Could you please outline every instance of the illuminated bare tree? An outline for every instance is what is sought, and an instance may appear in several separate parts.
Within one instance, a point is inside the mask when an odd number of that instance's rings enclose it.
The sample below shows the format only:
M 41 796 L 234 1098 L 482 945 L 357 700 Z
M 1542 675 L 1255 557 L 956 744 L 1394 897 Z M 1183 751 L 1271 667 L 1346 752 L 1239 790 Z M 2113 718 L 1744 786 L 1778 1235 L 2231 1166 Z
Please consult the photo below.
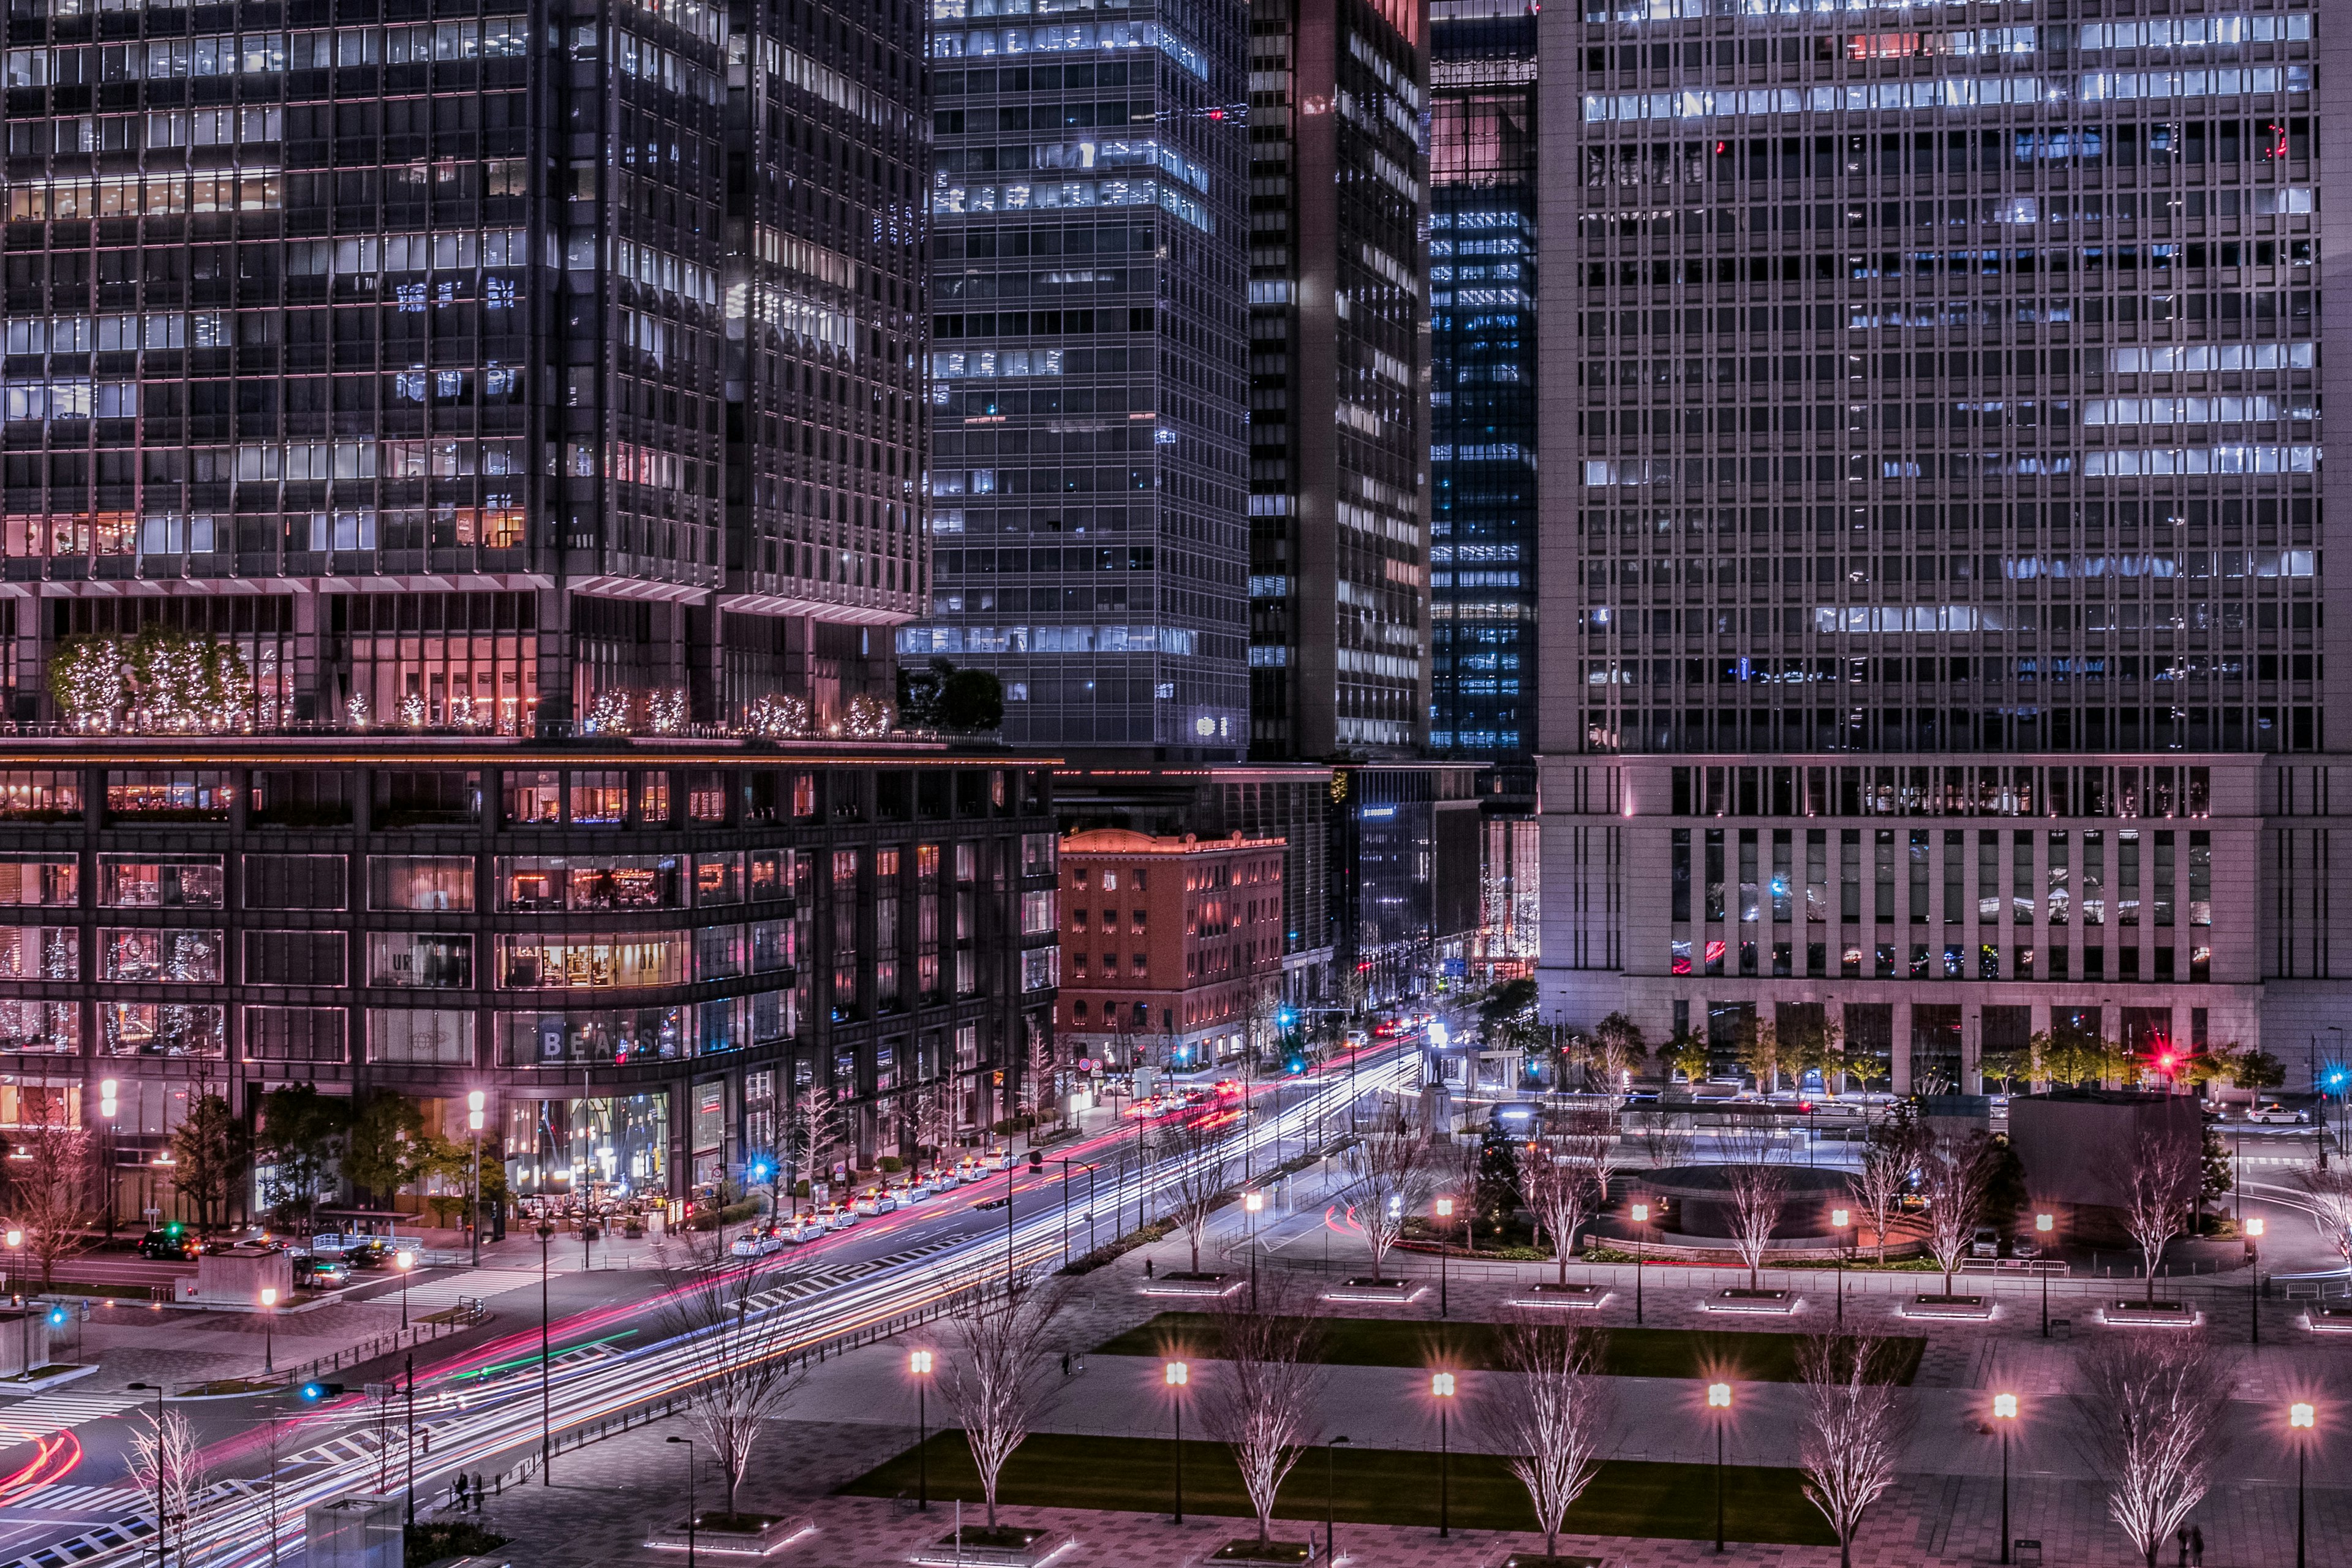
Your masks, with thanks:
M 2340 1163 L 2324 1170 L 2306 1165 L 2294 1173 L 2293 1180 L 2308 1201 L 2315 1228 L 2335 1246 L 2348 1262 L 2352 1262 L 2352 1168 Z
M 2155 1568 L 2158 1553 L 2206 1494 L 2226 1438 L 2223 1419 L 2231 1394 L 2227 1371 L 2218 1354 L 2202 1341 L 2181 1334 L 2121 1336 L 2102 1340 L 2083 1360 L 2084 1391 L 2075 1397 L 2088 1431 L 2088 1456 L 2107 1489 L 2108 1511 L 2148 1568 Z
M 1407 1216 L 1417 1211 L 1434 1176 L 1431 1140 L 1424 1130 L 1406 1124 L 1399 1107 L 1364 1134 L 1348 1154 L 1354 1216 L 1365 1236 L 1371 1254 L 1371 1278 L 1378 1282 L 1387 1255 L 1402 1237 Z
M 1563 1515 L 1597 1476 L 1615 1410 L 1612 1386 L 1601 1374 L 1605 1336 L 1598 1331 L 1521 1319 L 1499 1326 L 1496 1335 L 1497 1368 L 1507 1375 L 1483 1380 L 1477 1409 L 1490 1444 L 1526 1489 L 1546 1542 L 1545 1553 L 1554 1554 Z
M 1773 1159 L 1775 1151 L 1761 1134 L 1747 1132 L 1726 1139 L 1726 1177 L 1731 1217 L 1730 1226 L 1732 1247 L 1749 1271 L 1751 1290 L 1760 1286 L 1760 1266 L 1772 1233 L 1780 1217 L 1788 1192 L 1787 1172 Z
M 1235 1295 L 1218 1303 L 1219 1363 L 1202 1400 L 1203 1423 L 1211 1436 L 1229 1447 L 1256 1516 L 1260 1542 L 1269 1540 L 1271 1516 L 1279 1488 L 1316 1436 L 1314 1411 L 1326 1380 L 1318 1352 L 1321 1331 L 1315 1296 L 1284 1275 L 1270 1282 L 1255 1303 L 1249 1295 Z
M 919 1152 L 935 1164 L 943 1162 L 956 1129 L 955 1091 L 953 1077 L 943 1075 L 917 1092 L 912 1108 L 914 1135 Z
M 830 1153 L 838 1137 L 838 1109 L 831 1094 L 820 1085 L 803 1085 L 787 1115 L 786 1132 L 789 1155 L 797 1168 L 797 1179 L 810 1182 L 813 1194 L 820 1172 L 828 1166 Z
M 1573 1250 L 1577 1230 L 1598 1211 L 1600 1200 L 1593 1184 L 1591 1164 L 1573 1151 L 1559 1150 L 1540 1139 L 1520 1147 L 1517 1158 L 1517 1183 L 1520 1198 L 1550 1239 L 1561 1284 L 1566 1282 L 1566 1265 Z
M 1920 1157 L 1920 1142 L 1910 1125 L 1890 1123 L 1873 1130 L 1850 1185 L 1859 1205 L 1871 1218 L 1878 1263 L 1885 1264 L 1887 1239 L 1909 1188 Z
M 64 1089 L 28 1087 L 19 1091 L 21 1124 L 10 1133 L 7 1169 L 8 1203 L 16 1226 L 23 1232 L 22 1253 L 38 1267 L 41 1289 L 51 1289 L 57 1265 L 86 1250 L 92 1244 L 83 1224 L 92 1212 L 97 1178 L 90 1133 L 66 1121 Z
M 669 1336 L 683 1350 L 687 1414 L 712 1460 L 719 1466 L 727 1481 L 726 1513 L 734 1516 L 737 1493 L 758 1440 L 770 1425 L 780 1420 L 806 1379 L 805 1360 L 795 1369 L 788 1358 L 782 1313 L 762 1310 L 757 1296 L 772 1283 L 754 1268 L 732 1266 L 721 1231 L 676 1233 L 665 1243 L 660 1259 L 665 1278 L 659 1312 Z
M 1953 1278 L 1983 1215 L 1997 1156 L 1989 1137 L 1979 1131 L 1964 1139 L 1945 1135 L 1927 1139 L 1917 1167 L 1920 1190 L 1927 1205 L 1927 1234 L 1930 1249 L 1943 1274 L 1946 1295 L 1952 1292 Z
M 1805 1405 L 1797 1460 L 1804 1492 L 1839 1538 L 1842 1568 L 1852 1568 L 1851 1546 L 1865 1513 L 1894 1484 L 1910 1419 L 1910 1406 L 1898 1396 L 1887 1342 L 1873 1338 L 1819 1337 L 1803 1342 L 1798 1356 Z
M 1681 1166 L 1689 1163 L 1695 1146 L 1695 1136 L 1686 1116 L 1678 1120 L 1673 1113 L 1659 1110 L 1643 1118 L 1637 1131 L 1638 1140 L 1650 1168 L 1660 1169 Z
M 132 1478 L 144 1497 L 159 1503 L 158 1555 L 161 1559 L 170 1540 L 177 1534 L 184 1556 L 196 1531 L 195 1498 L 205 1484 L 205 1472 L 194 1430 L 184 1414 L 171 1410 L 158 1418 L 152 1412 L 143 1414 L 144 1427 L 132 1432 Z
M 2165 1247 L 2174 1237 L 2190 1229 L 2202 1177 L 2201 1145 L 2195 1136 L 2168 1136 L 2144 1131 L 2129 1144 L 2110 1152 L 2101 1163 L 2101 1173 L 2115 1190 L 2124 1227 L 2143 1253 L 2145 1278 L 2143 1299 L 2154 1300 L 2153 1281 Z
M 1211 1119 L 1205 1118 L 1168 1131 L 1163 1136 L 1162 1153 L 1167 1163 L 1161 1168 L 1168 1198 L 1168 1215 L 1189 1242 L 1192 1273 L 1201 1273 L 1201 1245 L 1208 1222 L 1233 1183 L 1234 1165 L 1224 1129 L 1206 1124 Z
M 1052 1327 L 1068 1300 L 1059 1286 L 1034 1286 L 1018 1294 L 982 1297 L 953 1315 L 963 1331 L 963 1350 L 950 1360 L 941 1384 L 943 1392 L 962 1429 L 982 1485 L 989 1527 L 995 1527 L 1000 1473 L 1058 1386 L 1036 1376 Z

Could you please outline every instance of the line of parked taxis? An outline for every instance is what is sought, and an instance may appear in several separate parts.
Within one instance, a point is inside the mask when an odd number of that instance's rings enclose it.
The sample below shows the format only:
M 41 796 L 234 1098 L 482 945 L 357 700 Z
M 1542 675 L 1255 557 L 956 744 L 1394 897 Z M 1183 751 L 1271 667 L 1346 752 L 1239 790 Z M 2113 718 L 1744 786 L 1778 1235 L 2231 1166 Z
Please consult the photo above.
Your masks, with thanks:
M 751 1227 L 731 1244 L 730 1250 L 736 1257 L 761 1257 L 853 1226 L 862 1217 L 890 1213 L 1015 1168 L 1017 1158 L 1004 1148 L 992 1148 L 982 1153 L 967 1154 L 960 1161 L 865 1186 L 849 1197 Z

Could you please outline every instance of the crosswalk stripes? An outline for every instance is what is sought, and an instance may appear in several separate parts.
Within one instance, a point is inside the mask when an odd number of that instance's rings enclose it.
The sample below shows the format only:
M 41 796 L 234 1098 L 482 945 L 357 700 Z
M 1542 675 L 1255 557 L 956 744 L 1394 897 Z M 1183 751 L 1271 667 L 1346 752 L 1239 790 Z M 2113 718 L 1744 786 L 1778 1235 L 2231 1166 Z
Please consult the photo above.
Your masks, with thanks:
M 152 1497 L 136 1488 L 47 1485 L 7 1500 L 9 1507 L 52 1511 L 110 1515 L 136 1510 L 145 1503 L 152 1503 Z
M 481 1268 L 458 1270 L 444 1275 L 408 1283 L 406 1293 L 410 1311 L 435 1310 L 455 1304 L 465 1298 L 484 1300 L 538 1282 L 538 1271 Z M 403 1291 L 396 1288 L 370 1295 L 366 1300 L 376 1305 L 395 1304 Z
M 33 1439 L 89 1421 L 117 1415 L 142 1403 L 140 1394 L 125 1392 L 103 1393 L 59 1393 L 37 1395 L 0 1408 L 0 1440 L 10 1443 Z

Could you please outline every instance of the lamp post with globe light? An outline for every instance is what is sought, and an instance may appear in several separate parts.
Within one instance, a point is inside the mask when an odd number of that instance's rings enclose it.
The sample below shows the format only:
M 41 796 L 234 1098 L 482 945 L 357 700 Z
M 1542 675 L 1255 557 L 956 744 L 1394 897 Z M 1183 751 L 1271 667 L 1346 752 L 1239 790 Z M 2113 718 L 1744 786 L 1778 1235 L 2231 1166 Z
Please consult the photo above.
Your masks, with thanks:
M 1649 1220 L 1650 1205 L 1644 1202 L 1634 1202 L 1630 1206 L 1630 1215 L 1634 1226 L 1633 1238 L 1636 1259 L 1636 1322 L 1638 1327 L 1643 1321 L 1643 1259 L 1642 1229 Z
M 473 1266 L 478 1268 L 480 1261 L 482 1211 L 480 1174 L 480 1144 L 486 1120 L 486 1094 L 480 1090 L 473 1090 L 467 1096 L 467 1121 L 471 1141 L 468 1191 L 468 1226 L 472 1236 L 471 1258 Z
M 1843 1321 L 1843 1279 L 1847 1250 L 1844 1237 L 1840 1236 L 1838 1245 L 1837 1261 L 1838 1272 L 1835 1321 L 1842 1327 Z M 1844 1232 L 1848 1227 L 1851 1217 L 1849 1208 L 1838 1207 L 1832 1210 L 1831 1217 L 1834 1230 Z
M 404 1250 L 394 1253 L 394 1263 L 400 1272 L 402 1280 L 402 1311 L 401 1329 L 404 1331 L 410 1328 L 409 1312 L 409 1281 L 415 1260 L 415 1254 Z
M 1434 1211 L 1439 1221 L 1438 1242 L 1441 1264 L 1441 1320 L 1450 1315 L 1446 1239 L 1445 1235 L 1446 1222 L 1450 1219 L 1454 1210 L 1454 1200 L 1449 1196 L 1440 1196 L 1434 1200 Z
M 279 1294 L 275 1287 L 262 1287 L 259 1296 L 265 1323 L 265 1375 L 274 1373 L 274 1310 Z
M 2260 1342 L 2261 1274 L 2259 1258 L 2259 1244 L 2266 1230 L 2266 1223 L 2263 1217 L 2257 1215 L 2247 1219 L 2244 1226 L 2251 1275 L 2250 1287 L 2250 1343 L 2259 1346 Z
M 2048 1291 L 2050 1258 L 2037 1258 L 2037 1268 L 2042 1277 L 2042 1336 L 2045 1339 L 2051 1338 Z M 2043 1212 L 2035 1215 L 2035 1229 L 2044 1252 L 2053 1247 L 2055 1216 L 2053 1213 Z
M 1170 1390 L 1173 1430 L 1172 1451 L 1174 1467 L 1173 1522 L 1181 1524 L 1182 1520 L 1181 1412 L 1184 1388 L 1189 1384 L 1189 1365 L 1186 1362 L 1171 1360 L 1165 1363 L 1163 1369 L 1163 1384 Z
M 1450 1537 L 1450 1445 L 1449 1416 L 1450 1407 L 1456 1393 L 1454 1373 L 1441 1372 L 1431 1374 L 1431 1393 L 1437 1402 L 1441 1432 L 1441 1518 L 1439 1534 L 1441 1538 Z
M 2307 1454 L 2311 1438 L 2297 1440 L 2296 1568 L 2307 1568 L 2306 1551 L 2305 1486 Z M 2290 1405 L 2290 1435 L 2299 1432 L 2315 1433 L 2315 1413 L 2314 1405 L 2306 1402 L 2296 1402 Z
M 2018 1400 L 2015 1394 L 2002 1394 L 1994 1396 L 1992 1413 L 2000 1433 L 2001 1449 L 2001 1467 L 2000 1563 L 2011 1563 L 2011 1546 L 2010 1522 L 2010 1433 L 2018 1415 Z
M 933 1371 L 933 1352 L 928 1350 L 918 1350 L 911 1352 L 909 1358 L 909 1371 L 918 1389 L 919 1438 L 917 1449 L 919 1467 L 919 1510 L 928 1511 L 927 1443 L 927 1386 Z
M 1726 1431 L 1732 1403 L 1732 1388 L 1727 1382 L 1714 1382 L 1707 1387 L 1707 1405 L 1717 1414 L 1717 1458 L 1716 1469 L 1717 1488 L 1717 1531 L 1716 1553 L 1722 1554 L 1726 1550 L 1725 1497 L 1726 1475 Z
M 1258 1273 L 1259 1264 L 1256 1234 L 1257 1217 L 1264 1205 L 1264 1194 L 1257 1191 L 1251 1191 L 1244 1195 L 1244 1207 L 1249 1217 L 1249 1238 L 1251 1270 L 1250 1287 L 1252 1310 L 1255 1311 L 1258 1302 Z

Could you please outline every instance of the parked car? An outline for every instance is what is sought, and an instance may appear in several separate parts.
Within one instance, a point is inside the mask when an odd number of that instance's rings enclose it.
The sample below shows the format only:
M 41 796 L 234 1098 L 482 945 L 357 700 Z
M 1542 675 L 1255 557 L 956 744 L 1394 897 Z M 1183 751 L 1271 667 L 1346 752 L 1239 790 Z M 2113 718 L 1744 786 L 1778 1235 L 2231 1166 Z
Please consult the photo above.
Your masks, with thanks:
M 730 1251 L 732 1256 L 747 1258 L 763 1257 L 781 1250 L 783 1244 L 775 1232 L 774 1227 L 760 1226 L 745 1232 L 730 1245 Z
M 350 1267 L 341 1258 L 322 1257 L 310 1253 L 294 1253 L 289 1259 L 293 1284 L 297 1289 L 325 1289 L 347 1284 L 352 1276 Z
M 2307 1123 L 2309 1118 L 2307 1110 L 2291 1109 L 2276 1102 L 2265 1102 L 2249 1106 L 2245 1119 L 2249 1123 L 2260 1125 L 2295 1125 Z
M 852 1200 L 851 1206 L 854 1214 L 874 1215 L 895 1211 L 898 1205 L 896 1196 L 881 1187 L 870 1186 L 860 1191 Z
M 1991 1226 L 1980 1226 L 1976 1228 L 1969 1247 L 1969 1257 L 1979 1258 L 1999 1258 L 2001 1247 L 2001 1237 L 1999 1229 Z
M 982 1163 L 984 1169 L 1000 1172 L 1011 1170 L 1017 1162 L 1015 1156 L 1007 1149 L 1001 1147 L 992 1147 L 987 1152 Z
M 857 1215 L 849 1205 L 835 1200 L 824 1213 L 824 1221 L 828 1230 L 842 1230 L 849 1228 L 856 1223 Z
M 826 1227 L 821 1219 L 814 1215 L 795 1215 L 775 1228 L 774 1234 L 781 1245 L 798 1245 L 821 1238 L 825 1233 Z
M 197 1257 L 202 1249 L 194 1236 L 179 1224 L 174 1223 L 166 1226 L 149 1230 L 139 1244 L 138 1250 L 142 1258 L 161 1261 L 181 1261 Z

